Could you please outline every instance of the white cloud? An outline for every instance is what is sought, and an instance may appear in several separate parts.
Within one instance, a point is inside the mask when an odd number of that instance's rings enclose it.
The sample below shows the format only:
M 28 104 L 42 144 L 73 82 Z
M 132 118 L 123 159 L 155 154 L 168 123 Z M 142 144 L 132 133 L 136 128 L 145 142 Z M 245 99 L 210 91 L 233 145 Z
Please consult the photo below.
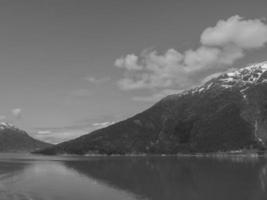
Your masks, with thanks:
M 53 132 L 49 130 L 41 130 L 36 132 L 38 133 L 36 134 L 42 135 L 51 134 Z
M 218 77 L 224 73 L 234 71 L 237 69 L 235 68 L 231 68 L 227 69 L 227 70 L 222 72 L 218 72 L 211 74 L 207 76 L 203 79 L 202 78 L 201 84 L 203 84 L 213 79 Z
M 115 61 L 115 66 L 119 67 L 120 68 L 125 68 L 125 67 L 129 70 L 142 70 L 142 66 L 138 64 L 138 58 L 137 56 L 133 54 L 129 54 L 124 57 L 120 58 Z
M 98 84 L 107 82 L 111 79 L 109 77 L 97 78 L 92 76 L 89 76 L 85 77 L 85 79 L 86 80 L 91 83 L 94 84 Z
M 143 67 L 136 70 L 136 68 L 129 65 L 129 62 L 125 62 L 125 77 L 118 82 L 120 88 L 126 90 L 139 89 L 148 88 L 146 89 L 162 87 L 161 88 L 168 87 L 174 84 L 173 82 L 179 74 L 184 73 L 182 72 L 186 69 L 177 67 L 183 59 L 183 55 L 173 49 L 170 49 L 161 55 L 157 51 L 145 52 L 141 55 L 141 57 L 135 62 L 139 62 L 141 64 L 138 66 Z
M 22 115 L 22 109 L 20 108 L 14 108 L 16 109 L 12 109 L 12 111 L 11 111 L 13 116 L 18 119 L 20 119 Z
M 185 68 L 187 72 L 198 70 L 201 70 L 202 68 L 211 67 L 211 65 L 210 64 L 218 62 L 218 59 L 222 53 L 222 51 L 221 50 L 217 48 L 213 48 L 207 47 L 202 46 L 196 50 L 189 50 L 185 52 L 184 65 L 188 67 Z
M 204 78 L 201 83 L 203 84 L 211 80 L 220 76 L 223 72 L 217 72 L 215 73 L 210 75 Z
M 133 97 L 133 100 L 136 101 L 153 102 L 158 101 L 164 97 L 168 96 L 169 95 L 181 93 L 184 90 L 178 90 L 166 89 L 164 90 L 163 90 L 157 93 L 153 94 L 150 96 L 139 96 Z
M 215 27 L 210 27 L 204 30 L 201 36 L 201 43 L 204 45 L 217 46 L 221 46 L 232 45 L 237 46 L 243 49 L 246 49 L 262 47 L 267 41 L 267 26 L 262 20 L 258 19 L 254 19 L 244 20 L 241 16 L 235 15 L 237 16 L 233 16 L 226 20 L 219 20 Z
M 106 127 L 115 123 L 116 122 L 101 122 L 97 123 L 93 123 L 92 126 L 99 128 L 101 128 Z
M 201 83 L 212 74 L 222 72 L 230 68 L 233 63 L 244 56 L 247 49 L 248 50 L 263 47 L 267 41 L 267 25 L 259 19 L 250 20 L 246 20 L 238 16 L 233 16 L 226 20 L 221 20 L 213 27 L 206 28 L 201 35 L 201 44 L 196 50 L 187 50 L 184 52 L 180 52 L 174 49 L 170 49 L 163 53 L 159 53 L 155 50 L 151 51 L 145 51 L 139 56 L 132 54 L 127 55 L 116 60 L 114 65 L 124 70 L 124 77 L 118 81 L 118 86 L 124 90 L 149 89 L 153 89 L 157 91 L 154 95 L 154 97 L 158 95 L 160 91 L 173 88 L 180 90 L 186 89 Z

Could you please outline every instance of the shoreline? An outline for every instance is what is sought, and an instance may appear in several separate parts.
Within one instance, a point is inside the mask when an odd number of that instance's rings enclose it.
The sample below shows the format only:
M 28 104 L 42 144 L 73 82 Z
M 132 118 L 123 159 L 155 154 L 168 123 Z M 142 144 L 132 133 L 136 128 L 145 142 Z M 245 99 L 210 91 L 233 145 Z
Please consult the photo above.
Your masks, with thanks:
M 250 157 L 248 158 L 257 157 L 266 157 L 267 159 L 267 151 L 261 151 L 263 152 L 255 151 L 245 151 L 242 150 L 238 151 L 221 152 L 201 153 L 187 153 L 167 154 L 148 154 L 144 153 L 122 154 L 98 154 L 94 153 L 82 154 L 65 154 L 67 153 L 59 154 L 47 154 L 33 153 L 29 153 L 33 155 L 50 156 L 64 156 L 68 157 L 70 156 L 89 157 Z

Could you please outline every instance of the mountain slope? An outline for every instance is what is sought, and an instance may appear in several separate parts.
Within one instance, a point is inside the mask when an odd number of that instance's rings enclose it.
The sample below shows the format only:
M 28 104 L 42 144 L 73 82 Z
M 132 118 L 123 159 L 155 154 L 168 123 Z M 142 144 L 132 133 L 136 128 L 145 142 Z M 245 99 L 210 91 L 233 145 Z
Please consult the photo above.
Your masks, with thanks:
M 12 125 L 5 123 L 1 123 L 0 126 L 0 152 L 30 152 L 35 151 L 39 149 L 46 148 L 51 146 L 52 145 L 35 139 L 31 137 L 24 131 L 17 128 Z
M 179 153 L 228 151 L 244 149 L 252 149 L 261 150 L 265 149 L 267 140 L 267 62 L 256 64 L 231 72 L 222 75 L 208 82 L 201 86 L 184 92 L 180 94 L 172 95 L 166 97 L 147 110 L 128 119 L 70 141 L 62 143 L 53 147 L 40 151 L 40 153 L 52 154 L 63 153 L 84 154 L 91 153 L 116 154 L 139 153 L 161 153 L 172 154 Z

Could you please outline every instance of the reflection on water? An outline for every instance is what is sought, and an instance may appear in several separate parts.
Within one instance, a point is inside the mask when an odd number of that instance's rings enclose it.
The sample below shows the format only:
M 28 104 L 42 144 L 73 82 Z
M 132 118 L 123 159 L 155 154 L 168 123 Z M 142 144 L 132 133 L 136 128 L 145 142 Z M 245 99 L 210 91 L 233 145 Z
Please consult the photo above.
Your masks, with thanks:
M 0 156 L 0 199 L 16 199 L 57 200 L 113 200 L 128 200 L 133 199 L 162 200 L 171 200 L 175 199 L 188 200 L 262 200 L 267 198 L 267 165 L 264 159 L 222 159 L 198 158 L 156 157 L 110 157 L 88 158 L 76 157 L 72 158 L 60 157 L 34 157 L 28 156 L 22 159 L 16 159 L 16 155 L 11 159 L 7 159 Z

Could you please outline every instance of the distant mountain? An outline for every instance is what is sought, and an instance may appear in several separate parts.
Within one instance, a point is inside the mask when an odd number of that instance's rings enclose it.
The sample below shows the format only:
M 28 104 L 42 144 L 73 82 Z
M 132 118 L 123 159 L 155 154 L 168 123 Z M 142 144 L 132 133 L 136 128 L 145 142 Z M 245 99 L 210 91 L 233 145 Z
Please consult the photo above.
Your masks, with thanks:
M 40 153 L 51 154 L 65 153 L 78 154 L 88 154 L 92 153 L 103 154 L 129 154 L 133 153 L 170 154 L 183 153 L 206 152 L 231 151 L 248 149 L 253 150 L 263 150 L 266 148 L 267 136 L 267 62 L 255 64 L 222 75 L 209 81 L 201 86 L 186 91 L 182 93 L 168 96 L 157 103 L 147 110 L 128 119 L 70 141 L 65 142 L 50 148 L 40 151 Z
M 0 122 L 0 152 L 30 152 L 35 151 L 39 149 L 46 148 L 51 146 L 52 145 L 35 139 L 29 136 L 25 131 L 21 130 L 10 124 L 2 122 L 1 124 Z

